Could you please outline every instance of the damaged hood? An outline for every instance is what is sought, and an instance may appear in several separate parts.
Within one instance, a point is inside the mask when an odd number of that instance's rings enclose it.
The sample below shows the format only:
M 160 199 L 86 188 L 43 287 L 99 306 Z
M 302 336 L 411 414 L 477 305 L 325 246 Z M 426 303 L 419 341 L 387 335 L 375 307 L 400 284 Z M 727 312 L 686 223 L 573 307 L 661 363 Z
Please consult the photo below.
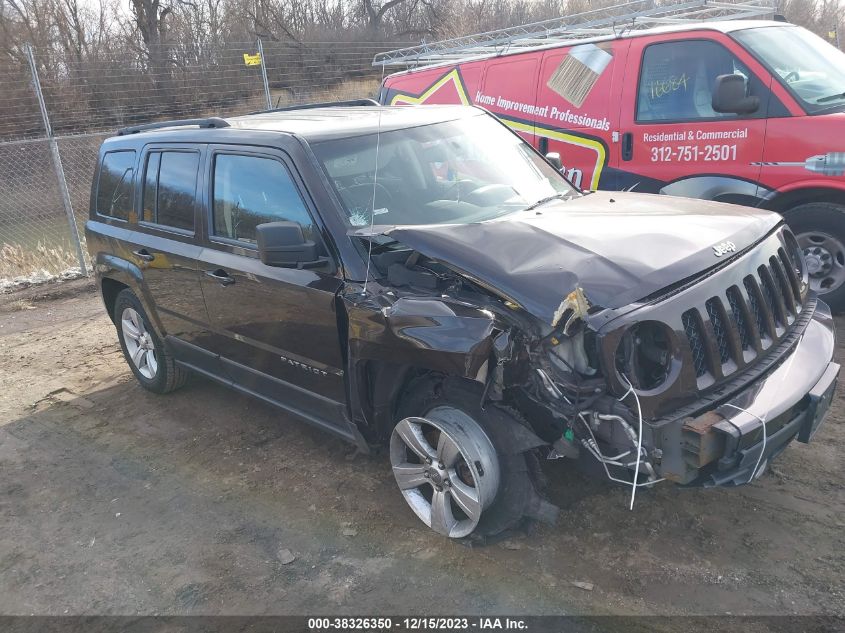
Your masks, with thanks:
M 394 227 L 383 233 L 508 297 L 545 322 L 552 324 L 564 298 L 580 287 L 591 304 L 613 309 L 623 307 L 684 279 L 719 264 L 763 238 L 782 220 L 777 214 L 761 210 L 693 199 L 615 192 L 598 192 L 571 200 L 550 202 L 533 211 L 520 212 L 497 220 L 471 224 Z M 729 241 L 736 251 L 716 256 L 717 245 L 730 248 Z

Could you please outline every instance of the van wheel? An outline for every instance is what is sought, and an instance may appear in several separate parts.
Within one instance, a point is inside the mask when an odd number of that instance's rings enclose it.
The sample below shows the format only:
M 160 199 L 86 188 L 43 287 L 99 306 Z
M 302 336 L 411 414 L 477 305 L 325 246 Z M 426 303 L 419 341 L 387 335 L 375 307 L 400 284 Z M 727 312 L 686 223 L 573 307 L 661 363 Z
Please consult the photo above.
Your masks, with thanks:
M 558 509 L 544 501 L 538 493 L 534 449 L 542 443 L 515 416 L 491 403 L 480 409 L 481 390 L 461 380 L 424 377 L 412 383 L 399 405 L 398 420 L 390 437 L 390 458 L 394 476 L 404 498 L 416 515 L 431 529 L 450 538 L 471 537 L 480 540 L 503 534 L 533 518 L 554 522 Z
M 831 203 L 808 203 L 794 208 L 785 215 L 787 222 L 792 229 L 804 254 L 808 270 L 810 285 L 834 311 L 845 311 L 845 206 Z
M 113 312 L 121 348 L 128 364 L 136 378 L 143 387 L 153 392 L 161 394 L 170 392 L 182 386 L 187 378 L 187 371 L 178 366 L 153 328 L 139 300 L 129 289 L 120 292 L 116 298 Z

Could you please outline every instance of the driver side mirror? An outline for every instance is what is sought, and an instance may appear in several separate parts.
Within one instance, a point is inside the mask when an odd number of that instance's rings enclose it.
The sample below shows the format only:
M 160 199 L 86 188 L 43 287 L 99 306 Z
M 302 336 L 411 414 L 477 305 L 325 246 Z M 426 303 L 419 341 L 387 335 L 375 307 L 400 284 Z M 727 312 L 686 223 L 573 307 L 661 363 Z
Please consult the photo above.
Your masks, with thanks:
M 750 114 L 758 110 L 760 103 L 758 97 L 747 95 L 746 78 L 739 74 L 726 74 L 717 76 L 712 96 L 712 109 L 718 113 Z
M 557 152 L 550 152 L 545 155 L 546 160 L 550 163 L 559 171 L 563 168 L 560 154 Z
M 304 269 L 318 267 L 327 263 L 329 258 L 319 256 L 316 242 L 305 239 L 301 225 L 297 222 L 285 221 L 280 221 L 261 224 L 256 227 L 256 238 L 259 256 L 262 263 L 269 266 Z

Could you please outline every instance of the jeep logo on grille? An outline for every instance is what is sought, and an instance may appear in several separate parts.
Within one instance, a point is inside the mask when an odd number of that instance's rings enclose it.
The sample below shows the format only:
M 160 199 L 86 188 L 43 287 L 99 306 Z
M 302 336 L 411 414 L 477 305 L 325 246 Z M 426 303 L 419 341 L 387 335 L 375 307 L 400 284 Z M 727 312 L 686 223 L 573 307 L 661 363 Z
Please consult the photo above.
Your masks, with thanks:
M 730 241 L 725 241 L 713 246 L 715 256 L 719 257 L 727 253 L 736 252 L 736 247 L 734 243 Z

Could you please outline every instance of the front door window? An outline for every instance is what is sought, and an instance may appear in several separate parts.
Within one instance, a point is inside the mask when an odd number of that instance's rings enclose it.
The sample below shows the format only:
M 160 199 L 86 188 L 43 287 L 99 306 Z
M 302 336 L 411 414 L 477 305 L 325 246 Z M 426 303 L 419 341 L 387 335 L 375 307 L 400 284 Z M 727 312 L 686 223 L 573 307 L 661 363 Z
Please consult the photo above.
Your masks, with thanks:
M 738 118 L 734 113 L 716 113 L 712 107 L 713 90 L 718 76 L 728 74 L 738 74 L 744 77 L 751 95 L 763 96 L 763 86 L 732 53 L 716 42 L 703 40 L 669 42 L 651 45 L 645 49 L 639 85 L 636 117 L 639 122 L 712 120 Z M 764 107 L 751 116 L 765 116 Z

